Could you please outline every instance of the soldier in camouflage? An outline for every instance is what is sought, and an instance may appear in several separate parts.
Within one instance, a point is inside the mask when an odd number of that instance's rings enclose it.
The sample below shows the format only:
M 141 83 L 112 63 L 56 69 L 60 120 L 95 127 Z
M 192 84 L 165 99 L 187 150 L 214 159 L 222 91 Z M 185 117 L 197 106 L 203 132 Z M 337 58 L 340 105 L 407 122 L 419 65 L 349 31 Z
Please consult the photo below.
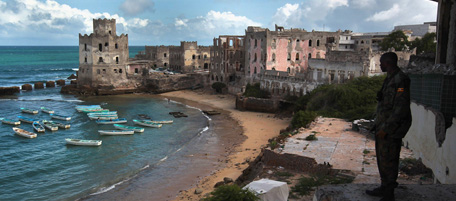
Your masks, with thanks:
M 394 195 L 394 190 L 398 185 L 397 181 L 399 161 L 402 139 L 410 128 L 412 120 L 410 106 L 410 80 L 408 76 L 400 70 L 397 64 L 397 55 L 391 51 L 382 55 L 380 59 L 380 66 L 383 72 L 387 72 L 387 76 L 384 81 L 383 85 L 377 96 L 378 103 L 377 107 L 374 131 L 375 131 L 375 142 L 377 161 L 379 171 L 381 179 L 381 186 L 372 190 L 366 190 L 366 193 L 369 195 L 382 197 L 381 201 L 386 201 L 395 200 Z

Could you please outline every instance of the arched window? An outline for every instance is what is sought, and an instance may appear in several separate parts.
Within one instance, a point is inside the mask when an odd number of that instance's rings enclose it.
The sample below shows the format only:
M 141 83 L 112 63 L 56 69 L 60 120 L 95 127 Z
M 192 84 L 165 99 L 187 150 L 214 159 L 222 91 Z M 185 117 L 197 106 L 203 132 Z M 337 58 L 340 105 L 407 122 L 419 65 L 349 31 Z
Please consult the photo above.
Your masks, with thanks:
M 167 65 L 167 63 L 164 63 L 165 68 Z
M 255 52 L 254 58 L 254 62 L 258 61 L 257 60 L 257 54 Z
M 99 47 L 99 51 L 102 51 L 102 44 L 100 42 Z
M 108 44 L 106 41 L 105 46 L 109 46 L 109 42 Z
M 255 41 L 254 44 L 255 42 L 254 46 L 257 47 L 257 39 L 255 39 Z
M 288 67 L 287 70 L 288 73 L 290 73 L 290 67 Z
M 103 58 L 101 57 L 100 56 L 98 62 L 103 62 Z
M 167 57 L 167 53 L 164 53 L 164 57 Z
M 85 57 L 84 62 L 87 63 L 87 57 Z
M 201 55 L 198 55 L 198 59 L 201 59 Z
M 257 68 L 255 66 L 254 70 L 254 74 L 258 73 L 257 72 Z
M 364 44 L 364 42 L 365 41 L 361 40 L 361 44 Z
M 299 53 L 296 53 L 296 57 L 295 60 L 299 60 Z
M 312 40 L 309 40 L 309 47 L 312 46 Z
M 219 81 L 218 76 L 216 76 L 216 81 Z
M 321 45 L 320 44 L 320 40 L 317 40 L 317 46 Z
M 311 57 L 311 53 L 308 54 L 308 59 L 309 59 L 313 58 Z
M 204 53 L 204 59 L 208 58 L 207 57 L 206 53 L 205 55 Z

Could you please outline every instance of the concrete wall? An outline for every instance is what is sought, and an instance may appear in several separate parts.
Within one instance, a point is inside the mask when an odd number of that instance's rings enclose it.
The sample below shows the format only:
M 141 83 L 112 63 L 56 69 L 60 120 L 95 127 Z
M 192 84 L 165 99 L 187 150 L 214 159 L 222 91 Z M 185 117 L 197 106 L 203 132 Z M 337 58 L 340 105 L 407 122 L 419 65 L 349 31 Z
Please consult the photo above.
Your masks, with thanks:
M 453 118 L 453 125 L 446 130 L 446 134 L 442 136 L 441 120 L 435 120 L 440 116 L 439 112 L 412 102 L 411 106 L 413 119 L 411 128 L 403 140 L 405 146 L 407 146 L 413 151 L 415 155 L 422 160 L 423 164 L 432 169 L 436 180 L 443 184 L 456 184 L 456 118 Z M 444 140 L 441 146 L 439 146 L 438 140 L 443 138 L 444 136 Z

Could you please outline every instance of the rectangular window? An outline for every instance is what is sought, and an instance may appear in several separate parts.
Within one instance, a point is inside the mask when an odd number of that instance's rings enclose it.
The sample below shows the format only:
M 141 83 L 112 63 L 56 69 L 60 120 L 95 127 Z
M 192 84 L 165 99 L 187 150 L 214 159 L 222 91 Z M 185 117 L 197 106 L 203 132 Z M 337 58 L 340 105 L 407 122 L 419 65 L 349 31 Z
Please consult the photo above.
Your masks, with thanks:
M 139 72 L 138 68 L 135 68 L 135 73 L 138 73 Z

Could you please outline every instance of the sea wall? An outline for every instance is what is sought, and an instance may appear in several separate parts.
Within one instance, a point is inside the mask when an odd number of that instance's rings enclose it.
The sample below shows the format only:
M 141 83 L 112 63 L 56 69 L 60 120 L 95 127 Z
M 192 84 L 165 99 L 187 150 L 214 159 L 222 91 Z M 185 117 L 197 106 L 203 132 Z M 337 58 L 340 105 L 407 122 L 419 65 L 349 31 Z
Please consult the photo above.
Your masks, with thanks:
M 236 109 L 243 111 L 243 110 L 259 112 L 274 113 L 278 111 L 279 107 L 279 102 L 278 100 L 268 99 L 255 98 L 251 97 L 237 96 L 236 99 Z

